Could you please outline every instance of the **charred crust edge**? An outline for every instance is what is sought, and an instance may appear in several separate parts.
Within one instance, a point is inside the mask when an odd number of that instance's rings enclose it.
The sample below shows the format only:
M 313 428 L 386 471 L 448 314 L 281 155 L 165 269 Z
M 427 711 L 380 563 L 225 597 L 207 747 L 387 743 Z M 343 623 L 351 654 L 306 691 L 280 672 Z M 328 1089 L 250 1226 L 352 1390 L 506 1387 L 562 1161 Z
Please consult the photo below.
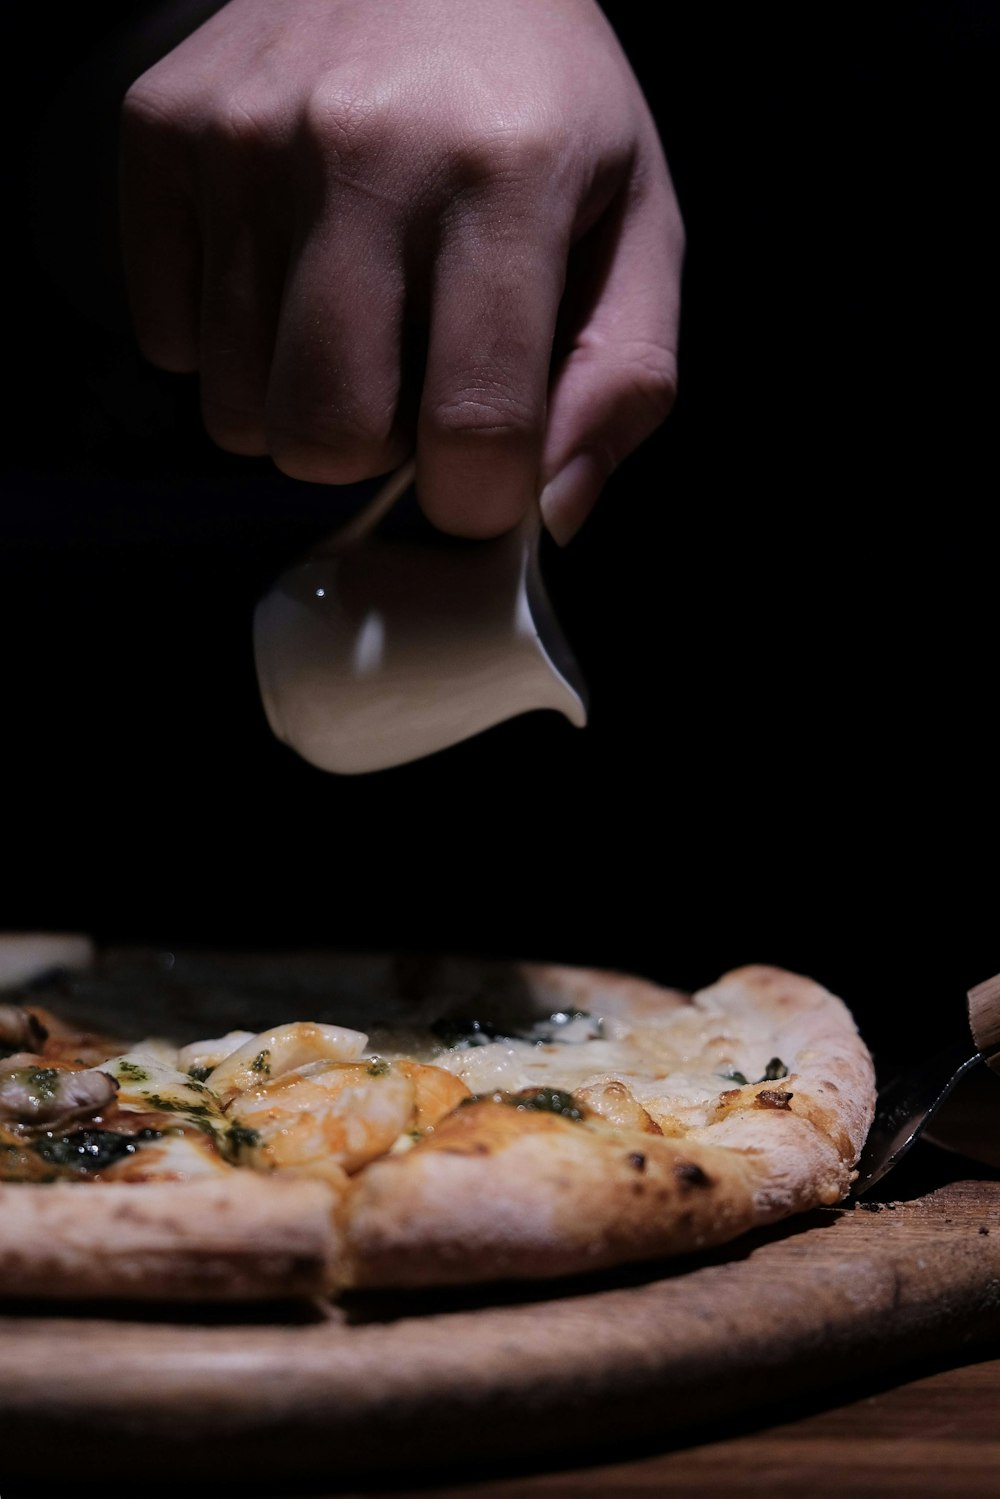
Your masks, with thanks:
M 711 1179 L 701 1166 L 693 1162 L 686 1162 L 682 1161 L 675 1164 L 673 1168 L 674 1175 L 680 1185 L 684 1188 L 704 1188 L 712 1185 Z

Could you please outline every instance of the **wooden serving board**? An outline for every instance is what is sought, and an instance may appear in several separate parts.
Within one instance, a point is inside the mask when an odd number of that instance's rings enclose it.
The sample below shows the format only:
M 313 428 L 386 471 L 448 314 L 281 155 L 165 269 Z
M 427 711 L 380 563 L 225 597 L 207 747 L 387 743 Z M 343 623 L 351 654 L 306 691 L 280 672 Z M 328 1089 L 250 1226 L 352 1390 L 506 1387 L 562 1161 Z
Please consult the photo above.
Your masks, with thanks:
M 866 1372 L 898 1367 L 914 1357 L 966 1349 L 1000 1334 L 1000 1181 L 956 1181 L 914 1201 L 824 1210 L 680 1266 L 524 1290 L 499 1288 L 492 1298 L 440 1294 L 350 1301 L 330 1316 L 300 1311 L 226 1315 L 152 1310 L 140 1315 L 30 1309 L 0 1316 L 5 1368 L 17 1372 L 0 1386 L 5 1475 L 35 1472 L 41 1450 L 50 1474 L 98 1474 L 111 1451 L 117 1466 L 142 1459 L 144 1472 L 294 1477 L 375 1474 L 389 1467 L 576 1450 L 622 1438 L 669 1434 Z

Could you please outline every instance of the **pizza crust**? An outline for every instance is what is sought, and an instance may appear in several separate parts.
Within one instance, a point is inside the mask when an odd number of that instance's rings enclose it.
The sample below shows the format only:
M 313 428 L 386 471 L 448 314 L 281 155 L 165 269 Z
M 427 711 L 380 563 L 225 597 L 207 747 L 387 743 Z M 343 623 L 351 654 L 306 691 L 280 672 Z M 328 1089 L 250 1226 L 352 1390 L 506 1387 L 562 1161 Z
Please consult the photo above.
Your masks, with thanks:
M 331 1267 L 341 1257 L 335 1220 L 336 1195 L 323 1182 L 234 1171 L 224 1177 L 140 1184 L 102 1183 L 0 1184 L 0 1297 L 251 1301 L 322 1294 L 329 1289 Z
M 357 1286 L 412 1286 L 557 1276 L 706 1247 L 735 1236 L 753 1222 L 753 1180 L 745 1159 L 706 1147 L 630 1131 L 590 1127 L 552 1115 L 486 1102 L 464 1108 L 443 1123 L 426 1143 L 401 1156 L 376 1162 L 355 1180 L 346 1213 L 342 1282 Z

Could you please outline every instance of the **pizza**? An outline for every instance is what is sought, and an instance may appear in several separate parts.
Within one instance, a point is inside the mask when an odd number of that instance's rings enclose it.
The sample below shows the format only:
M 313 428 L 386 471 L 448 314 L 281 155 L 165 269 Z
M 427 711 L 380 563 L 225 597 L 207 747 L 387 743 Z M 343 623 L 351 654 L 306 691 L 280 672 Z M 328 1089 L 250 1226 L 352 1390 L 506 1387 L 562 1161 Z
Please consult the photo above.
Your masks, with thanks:
M 271 958 L 273 1021 L 261 1024 L 262 992 L 249 981 L 163 984 L 133 977 L 127 1000 L 111 986 L 98 1021 L 81 1018 L 81 1006 L 100 1012 L 101 963 L 87 983 L 44 979 L 69 951 L 57 938 L 0 940 L 0 1295 L 9 1297 L 235 1301 L 339 1294 L 353 1289 L 437 1286 L 570 1275 L 705 1249 L 792 1214 L 835 1203 L 848 1192 L 875 1105 L 872 1061 L 844 1004 L 815 981 L 771 966 L 743 966 L 691 996 L 625 975 L 538 965 L 481 965 L 469 985 L 428 972 L 417 986 L 390 964 L 361 997 L 365 1024 L 359 1028 L 357 985 L 313 985 L 301 1019 L 302 987 L 288 966 L 288 994 L 278 1003 L 283 961 Z M 75 938 L 69 966 L 86 964 L 86 948 Z

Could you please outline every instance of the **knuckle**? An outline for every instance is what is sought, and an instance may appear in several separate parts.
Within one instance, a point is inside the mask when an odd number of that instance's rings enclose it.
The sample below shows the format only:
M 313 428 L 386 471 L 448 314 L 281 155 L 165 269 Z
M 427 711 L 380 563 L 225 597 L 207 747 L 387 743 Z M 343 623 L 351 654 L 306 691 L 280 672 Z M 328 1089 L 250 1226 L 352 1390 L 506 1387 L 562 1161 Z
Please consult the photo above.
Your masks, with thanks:
M 244 149 L 249 146 L 266 145 L 274 141 L 279 122 L 269 102 L 252 93 L 237 90 L 226 96 L 216 107 L 211 127 L 211 137 L 220 145 Z
M 310 94 L 304 106 L 302 123 L 307 139 L 324 158 L 343 169 L 363 166 L 370 160 L 384 138 L 387 112 L 377 97 L 367 90 L 350 88 L 344 81 L 317 88 Z
M 513 176 L 541 175 L 555 157 L 552 131 L 541 112 L 519 107 L 493 113 L 443 106 L 429 119 L 425 99 L 405 90 L 401 93 L 378 87 L 368 76 L 355 78 L 341 69 L 332 77 L 325 77 L 304 99 L 301 121 L 308 136 L 347 164 L 357 159 L 367 160 L 375 153 L 436 161 L 457 185 L 491 182 Z
M 179 104 L 175 92 L 158 84 L 150 73 L 139 78 L 127 91 L 122 102 L 122 125 L 127 132 L 137 134 L 176 132 L 180 121 L 186 112 Z
M 648 362 L 637 366 L 634 379 L 638 396 L 657 421 L 663 420 L 669 413 L 675 401 L 677 392 L 677 375 L 676 362 L 673 356 L 666 356 L 653 363 Z
M 457 187 L 464 190 L 527 183 L 545 178 L 550 189 L 557 164 L 549 132 L 542 123 L 522 117 L 495 116 L 488 120 L 478 119 L 457 131 L 451 147 L 452 175 Z
M 496 382 L 484 381 L 463 387 L 431 402 L 423 415 L 423 427 L 432 435 L 443 439 L 474 440 L 481 438 L 539 441 L 542 429 L 541 415 Z
M 129 89 L 123 101 L 122 116 L 123 128 L 134 135 L 158 138 L 184 138 L 194 144 L 229 150 L 270 144 L 281 138 L 283 118 L 276 100 L 256 90 L 245 88 L 203 90 L 195 86 L 180 90 L 167 77 L 160 81 L 153 70 Z
M 617 379 L 624 397 L 635 403 L 638 409 L 646 415 L 652 426 L 656 426 L 667 417 L 675 401 L 677 390 L 677 365 L 675 353 L 666 346 L 653 343 L 634 342 L 622 350 Z

